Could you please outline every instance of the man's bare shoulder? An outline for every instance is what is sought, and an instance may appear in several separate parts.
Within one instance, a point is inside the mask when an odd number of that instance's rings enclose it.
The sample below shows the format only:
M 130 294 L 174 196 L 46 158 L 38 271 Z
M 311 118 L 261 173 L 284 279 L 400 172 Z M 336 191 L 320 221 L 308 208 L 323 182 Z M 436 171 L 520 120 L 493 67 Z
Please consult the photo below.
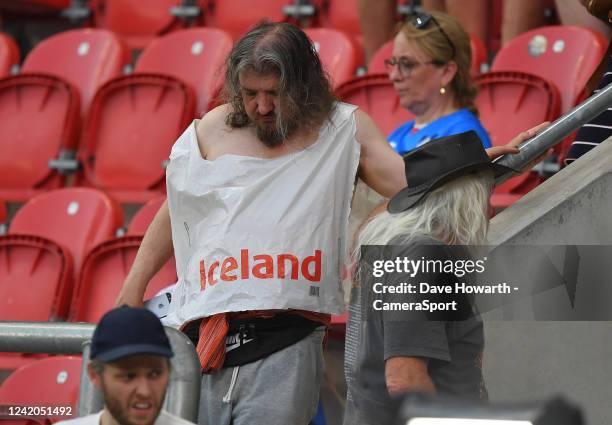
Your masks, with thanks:
M 196 129 L 198 143 L 203 157 L 206 157 L 206 153 L 210 151 L 213 145 L 222 138 L 219 137 L 222 132 L 226 133 L 231 129 L 225 122 L 228 115 L 231 111 L 231 106 L 228 104 L 223 104 L 205 113 L 199 121 L 198 121 Z
M 231 111 L 231 106 L 228 104 L 223 104 L 205 113 L 198 122 L 197 129 L 198 136 L 205 137 L 207 133 L 224 129 L 230 129 L 224 122 Z

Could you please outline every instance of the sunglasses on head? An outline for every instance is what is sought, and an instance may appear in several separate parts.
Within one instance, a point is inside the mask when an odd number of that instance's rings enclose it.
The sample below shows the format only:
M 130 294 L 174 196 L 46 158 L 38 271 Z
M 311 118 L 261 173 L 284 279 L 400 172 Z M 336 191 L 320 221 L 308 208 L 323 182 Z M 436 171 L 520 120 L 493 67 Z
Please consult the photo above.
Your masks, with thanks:
M 434 16 L 427 13 L 416 13 L 411 22 L 413 27 L 419 30 L 426 29 L 432 21 L 447 40 L 452 50 L 452 55 L 451 60 L 455 58 L 456 54 L 456 49 L 450 38 L 437 21 Z

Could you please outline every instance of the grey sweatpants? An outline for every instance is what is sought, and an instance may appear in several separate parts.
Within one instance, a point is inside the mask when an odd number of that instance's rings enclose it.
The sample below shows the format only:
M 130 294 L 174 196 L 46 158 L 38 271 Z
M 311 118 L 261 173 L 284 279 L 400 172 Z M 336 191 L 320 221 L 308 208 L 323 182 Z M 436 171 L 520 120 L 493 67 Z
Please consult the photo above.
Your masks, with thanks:
M 300 341 L 284 349 L 262 359 L 242 366 L 224 368 L 215 374 L 202 375 L 198 425 L 307 425 L 316 412 L 324 365 L 323 361 L 322 342 L 325 330 L 321 327 Z

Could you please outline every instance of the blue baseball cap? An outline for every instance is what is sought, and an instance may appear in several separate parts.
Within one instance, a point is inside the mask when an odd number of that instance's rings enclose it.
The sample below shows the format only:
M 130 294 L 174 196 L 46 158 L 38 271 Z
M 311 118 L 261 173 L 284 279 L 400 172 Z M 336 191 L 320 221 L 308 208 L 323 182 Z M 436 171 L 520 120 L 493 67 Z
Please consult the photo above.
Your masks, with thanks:
M 91 359 L 107 363 L 112 362 L 131 355 L 146 354 L 158 355 L 169 358 L 173 356 L 173 352 L 163 326 L 155 314 L 144 308 L 136 308 L 125 305 L 107 312 L 100 320 L 93 334 L 90 355 Z

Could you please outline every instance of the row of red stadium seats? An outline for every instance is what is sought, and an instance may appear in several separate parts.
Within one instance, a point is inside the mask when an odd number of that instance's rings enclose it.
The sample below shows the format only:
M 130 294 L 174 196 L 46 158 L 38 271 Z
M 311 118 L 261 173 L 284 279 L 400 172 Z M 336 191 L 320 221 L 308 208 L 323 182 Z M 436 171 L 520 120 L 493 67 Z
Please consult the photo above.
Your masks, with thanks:
M 62 33 L 40 43 L 25 59 L 21 74 L 0 79 L 0 120 L 5 120 L 0 127 L 0 163 L 6 171 L 0 181 L 0 200 L 22 201 L 42 191 L 63 186 L 63 173 L 78 166 L 70 160 L 78 149 L 77 160 L 83 172 L 77 175 L 77 184 L 104 188 L 121 201 L 142 202 L 163 193 L 163 163 L 169 152 L 170 144 L 190 121 L 208 110 L 221 85 L 221 68 L 233 42 L 224 31 L 208 28 L 197 28 L 179 31 L 157 39 L 147 47 L 135 64 L 135 73 L 125 76 L 120 75 L 129 56 L 119 39 L 106 30 L 75 30 Z M 329 72 L 340 83 L 352 77 L 355 66 L 353 46 L 344 34 L 330 29 L 310 29 L 309 33 Z
M 234 0 L 230 1 L 208 0 L 185 1 L 181 0 L 148 0 L 145 6 L 141 0 L 91 0 L 84 2 L 71 2 L 67 0 L 38 0 L 27 3 L 39 3 L 42 8 L 64 12 L 69 16 L 87 17 L 86 24 L 94 27 L 108 29 L 118 34 L 131 49 L 143 49 L 153 38 L 174 30 L 194 25 L 225 29 L 235 40 L 261 20 L 286 21 L 310 27 L 317 26 L 341 30 L 349 34 L 353 42 L 360 45 L 361 41 L 357 2 L 342 0 L 302 0 L 298 2 L 294 0 L 259 0 L 255 3 L 251 0 Z M 398 0 L 398 6 L 405 6 L 411 2 L 405 0 Z
M 286 21 L 298 24 L 305 28 L 316 26 L 337 29 L 347 33 L 360 52 L 363 45 L 357 1 L 349 0 L 259 0 L 255 3 L 251 0 L 149 0 L 145 8 L 140 0 L 30 0 L 26 2 L 17 2 L 8 9 L 23 16 L 61 13 L 65 16 L 82 21 L 86 26 L 108 29 L 118 34 L 131 49 L 143 49 L 153 38 L 175 30 L 195 25 L 219 28 L 227 30 L 235 40 L 261 20 Z M 488 20 L 489 34 L 486 44 L 497 50 L 500 44 L 503 0 L 491 0 L 490 15 L 481 17 Z M 397 0 L 397 10 L 396 19 L 400 20 L 414 11 L 414 0 Z M 545 3 L 549 7 L 555 2 L 549 1 Z
M 144 202 L 164 193 L 164 170 L 161 164 L 167 159 L 171 144 L 190 121 L 209 108 L 220 88 L 222 63 L 233 42 L 224 31 L 206 28 L 177 31 L 157 39 L 140 56 L 131 75 L 121 76 L 121 69 L 127 62 L 127 52 L 113 34 L 103 30 L 78 30 L 61 33 L 39 44 L 24 61 L 21 74 L 0 79 L 0 163 L 4 171 L 0 180 L 0 199 L 7 201 L 23 201 L 43 191 L 64 186 L 66 173 L 79 167 L 83 171 L 76 173 L 75 184 L 103 189 L 120 202 Z M 584 97 L 583 86 L 604 53 L 606 43 L 595 33 L 584 28 L 552 26 L 523 34 L 499 52 L 493 63 L 493 72 L 477 79 L 481 89 L 477 105 L 495 144 L 504 144 L 508 139 L 506 120 L 510 113 L 521 130 L 541 121 L 553 119 L 573 106 Z M 360 77 L 341 84 L 336 92 L 342 100 L 356 103 L 370 113 L 385 133 L 408 119 L 408 114 L 400 107 L 395 93 L 384 75 Z M 355 62 L 353 52 L 345 36 L 331 30 L 311 29 L 310 33 L 330 74 L 340 83 L 351 77 Z M 377 70 L 389 47 L 385 46 L 382 53 L 374 57 L 372 69 Z M 507 71 L 523 75 L 508 80 Z M 79 108 L 85 117 L 84 125 L 80 125 Z M 378 86 L 387 87 L 381 92 L 372 90 Z M 541 109 L 542 95 L 546 101 L 546 107 Z M 355 97 L 356 87 L 362 93 Z M 505 90 L 501 97 L 497 90 Z
M 524 131 L 544 121 L 553 121 L 586 98 L 585 85 L 605 54 L 606 42 L 600 34 L 584 28 L 571 26 L 548 26 L 522 34 L 498 52 L 492 64 L 491 72 L 475 76 L 475 82 L 479 92 L 476 101 L 481 121 L 489 133 L 494 146 L 504 145 L 514 136 L 516 131 Z M 341 99 L 358 106 L 372 116 L 386 135 L 395 128 L 413 118 L 400 104 L 392 84 L 383 72 L 356 78 L 338 88 L 337 93 Z M 540 183 L 543 179 L 533 171 L 514 178 L 497 187 L 491 203 L 496 210 L 509 206 Z M 391 44 L 387 44 L 373 58 L 371 71 L 384 71 L 383 59 L 390 56 Z M 556 149 L 558 161 L 562 163 L 573 139 L 571 136 Z M 506 125 L 510 116 L 513 126 Z M 472 51 L 476 51 L 472 38 Z
M 33 361 L 21 367 L 12 373 L 0 386 L 0 404 L 14 409 L 18 406 L 40 406 L 44 404 L 48 406 L 54 406 L 55 410 L 51 409 L 50 414 L 45 413 L 36 418 L 19 418 L 15 415 L 12 419 L 2 419 L 3 425 L 29 425 L 38 424 L 42 425 L 76 416 L 82 364 L 82 358 L 78 356 L 55 356 Z
M 134 216 L 124 236 L 115 237 L 123 222 L 123 212 L 119 205 L 101 191 L 88 188 L 69 188 L 52 191 L 33 198 L 16 213 L 11 222 L 7 234 L 0 236 L 0 249 L 3 265 L 0 269 L 0 320 L 38 321 L 61 320 L 96 322 L 103 313 L 112 307 L 122 283 L 132 263 L 145 231 L 165 198 L 160 198 L 150 201 Z M 148 299 L 162 289 L 176 281 L 176 271 L 172 260 L 160 271 L 147 292 Z

